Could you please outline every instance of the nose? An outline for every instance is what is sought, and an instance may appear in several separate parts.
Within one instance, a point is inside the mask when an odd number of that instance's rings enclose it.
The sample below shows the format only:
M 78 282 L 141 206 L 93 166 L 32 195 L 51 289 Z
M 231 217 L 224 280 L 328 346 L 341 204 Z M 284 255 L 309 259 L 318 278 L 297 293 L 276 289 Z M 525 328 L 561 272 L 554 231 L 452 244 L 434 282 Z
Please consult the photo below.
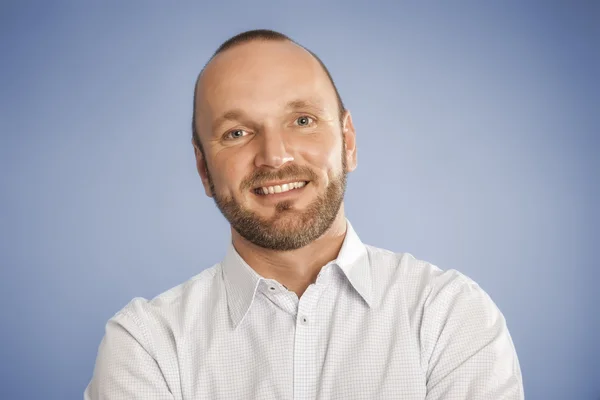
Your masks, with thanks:
M 256 167 L 280 168 L 287 163 L 295 159 L 289 151 L 284 138 L 284 132 L 270 129 L 272 130 L 264 130 L 260 136 L 260 147 L 255 159 L 255 163 Z

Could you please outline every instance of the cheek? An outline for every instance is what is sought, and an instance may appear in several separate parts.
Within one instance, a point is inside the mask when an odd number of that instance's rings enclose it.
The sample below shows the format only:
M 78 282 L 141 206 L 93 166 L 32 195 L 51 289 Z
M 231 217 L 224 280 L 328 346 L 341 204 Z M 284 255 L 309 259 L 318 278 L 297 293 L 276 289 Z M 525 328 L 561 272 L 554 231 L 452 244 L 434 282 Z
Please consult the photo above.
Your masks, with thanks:
M 341 168 L 342 158 L 342 144 L 341 140 L 335 140 L 331 139 L 327 141 L 314 142 L 304 146 L 302 154 L 304 159 L 312 166 L 320 170 L 329 177 L 338 173 Z
M 235 154 L 231 152 L 226 153 L 228 154 L 222 153 L 215 157 L 215 163 L 216 169 L 214 172 L 216 185 L 220 190 L 230 192 L 235 192 L 239 190 L 239 187 L 243 179 L 246 178 L 250 170 L 246 158 L 241 154 Z

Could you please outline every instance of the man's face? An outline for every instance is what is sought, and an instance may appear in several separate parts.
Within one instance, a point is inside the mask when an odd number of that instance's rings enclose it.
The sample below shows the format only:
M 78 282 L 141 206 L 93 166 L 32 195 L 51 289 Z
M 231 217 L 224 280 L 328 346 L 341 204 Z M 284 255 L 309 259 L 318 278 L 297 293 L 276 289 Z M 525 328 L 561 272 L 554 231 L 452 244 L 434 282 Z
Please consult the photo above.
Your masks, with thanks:
M 337 99 L 333 87 L 318 62 L 306 51 L 293 43 L 280 41 L 256 41 L 237 46 L 216 56 L 205 69 L 197 89 L 196 122 L 203 150 L 195 148 L 197 164 L 207 195 L 213 197 L 218 207 L 234 229 L 244 238 L 261 247 L 282 251 L 300 248 L 319 238 L 331 225 L 340 211 L 346 184 L 346 174 L 355 168 L 356 160 L 353 125 L 349 113 L 340 121 Z

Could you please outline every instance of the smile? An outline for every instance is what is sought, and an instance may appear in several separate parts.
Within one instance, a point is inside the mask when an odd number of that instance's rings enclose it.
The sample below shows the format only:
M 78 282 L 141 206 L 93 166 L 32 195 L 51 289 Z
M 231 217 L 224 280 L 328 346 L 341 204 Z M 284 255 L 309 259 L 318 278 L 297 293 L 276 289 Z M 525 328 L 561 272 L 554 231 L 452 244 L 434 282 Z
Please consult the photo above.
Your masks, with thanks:
M 254 189 L 254 193 L 261 195 L 268 195 L 287 192 L 292 190 L 301 188 L 308 184 L 308 181 L 298 181 L 294 182 L 291 182 L 279 185 L 267 186 L 261 187 Z

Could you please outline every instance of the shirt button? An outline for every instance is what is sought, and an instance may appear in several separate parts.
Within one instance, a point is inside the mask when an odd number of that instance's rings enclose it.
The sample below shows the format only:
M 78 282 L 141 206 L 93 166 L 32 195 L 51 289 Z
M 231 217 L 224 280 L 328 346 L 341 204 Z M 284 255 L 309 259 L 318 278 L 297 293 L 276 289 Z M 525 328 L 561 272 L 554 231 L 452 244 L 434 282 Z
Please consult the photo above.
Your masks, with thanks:
M 308 320 L 306 316 L 301 316 L 301 324 L 304 325 L 308 325 Z
M 273 286 L 272 286 L 268 288 L 272 291 L 275 291 L 277 289 Z

